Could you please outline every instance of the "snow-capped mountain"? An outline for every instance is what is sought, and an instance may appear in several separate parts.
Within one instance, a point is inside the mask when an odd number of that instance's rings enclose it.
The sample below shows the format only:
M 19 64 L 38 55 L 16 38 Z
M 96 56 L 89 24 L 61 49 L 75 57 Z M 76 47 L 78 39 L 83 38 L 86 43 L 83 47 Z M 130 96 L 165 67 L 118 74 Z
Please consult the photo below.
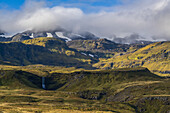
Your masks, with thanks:
M 6 36 L 6 33 L 0 30 L 0 42 L 11 41 L 12 39 L 10 37 Z
M 34 38 L 43 37 L 48 37 L 59 38 L 66 41 L 66 42 L 74 40 L 92 40 L 99 39 L 99 37 L 98 37 L 93 34 L 89 32 L 81 32 L 77 33 L 63 29 L 64 28 L 56 28 L 58 29 L 45 31 L 29 30 L 25 31 L 21 33 L 18 33 L 12 36 L 7 35 L 7 33 L 0 30 L 0 42 L 9 41 L 21 41 Z M 160 41 L 167 41 L 165 40 L 158 40 L 153 38 L 149 39 L 141 36 L 138 34 L 132 34 L 128 36 L 123 37 L 125 38 L 119 37 L 109 38 L 105 37 L 108 39 L 115 42 L 115 43 L 126 44 L 149 44 L 153 42 Z
M 68 41 L 80 39 L 85 40 L 89 39 L 93 40 L 94 39 L 98 39 L 98 37 L 91 33 L 90 32 L 76 33 L 69 31 L 68 31 L 64 29 L 58 28 L 60 29 L 46 31 L 42 31 L 30 30 L 20 33 L 17 34 L 12 37 L 12 41 L 20 41 L 33 38 L 44 37 L 50 37 L 59 38 L 63 40 Z

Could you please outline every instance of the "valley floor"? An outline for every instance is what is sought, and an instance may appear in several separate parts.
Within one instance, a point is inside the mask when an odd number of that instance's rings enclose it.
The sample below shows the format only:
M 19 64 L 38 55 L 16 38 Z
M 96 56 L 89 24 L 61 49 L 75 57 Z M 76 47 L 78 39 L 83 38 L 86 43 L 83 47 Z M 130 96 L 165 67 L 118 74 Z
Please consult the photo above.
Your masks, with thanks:
M 129 68 L 110 70 L 102 70 L 94 71 L 76 70 L 72 68 L 46 67 L 41 66 L 15 67 L 6 66 L 0 70 L 0 113 L 65 113 L 127 113 L 168 113 L 170 110 L 170 78 L 166 77 L 161 77 L 156 75 L 152 73 L 146 68 L 139 67 L 137 68 Z M 46 78 L 45 82 L 47 90 L 42 89 L 42 76 Z M 61 71 L 61 70 L 66 73 L 58 73 L 57 69 Z
M 118 113 L 139 113 L 141 112 L 135 110 L 138 108 L 134 106 L 134 101 L 116 102 L 106 102 L 102 100 L 93 100 L 83 99 L 79 97 L 76 96 L 74 92 L 58 91 L 53 91 L 37 89 L 11 89 L 7 87 L 1 85 L 0 90 L 0 112 L 5 113 L 109 113 L 113 112 Z M 152 98 L 152 99 L 153 100 L 149 102 L 145 103 L 147 106 L 136 105 L 139 107 L 144 107 L 145 110 L 146 108 L 145 107 L 150 106 L 149 110 L 155 110 L 155 109 L 159 111 L 161 107 L 162 108 L 167 110 L 169 109 L 170 111 L 170 106 L 167 104 L 163 104 L 162 106 L 162 102 L 165 103 L 169 102 L 170 98 L 170 95 L 168 90 L 164 91 L 165 92 L 162 91 L 162 94 L 158 94 L 161 92 L 160 90 L 161 89 L 157 90 L 158 95 L 136 95 L 136 98 Z M 144 85 L 148 84 L 149 86 L 147 87 L 152 87 L 152 84 L 159 83 L 163 81 L 158 81 L 152 82 L 154 81 L 142 84 L 140 82 L 139 84 L 131 83 L 122 85 L 123 88 L 118 89 L 117 91 L 117 95 L 118 99 L 120 93 L 122 97 L 126 96 L 126 92 L 127 88 L 128 88 L 140 85 Z M 163 102 L 164 99 L 167 102 Z M 153 101 L 157 103 L 152 103 L 152 102 Z M 143 102 L 139 99 L 141 103 Z M 154 99 L 155 96 L 156 99 Z M 163 97 L 162 99 L 160 98 Z M 137 101 L 136 99 L 135 102 Z
M 75 97 L 74 96 L 69 94 L 69 92 L 48 91 L 44 90 L 38 90 L 32 89 L 34 90 L 11 89 L 7 90 L 1 87 L 0 91 L 0 112 L 5 113 L 34 113 L 32 112 L 38 113 L 42 113 L 40 112 L 47 113 L 110 113 L 113 111 L 98 111 L 99 107 L 103 107 L 101 106 L 105 104 L 103 104 L 96 101 L 91 101 Z

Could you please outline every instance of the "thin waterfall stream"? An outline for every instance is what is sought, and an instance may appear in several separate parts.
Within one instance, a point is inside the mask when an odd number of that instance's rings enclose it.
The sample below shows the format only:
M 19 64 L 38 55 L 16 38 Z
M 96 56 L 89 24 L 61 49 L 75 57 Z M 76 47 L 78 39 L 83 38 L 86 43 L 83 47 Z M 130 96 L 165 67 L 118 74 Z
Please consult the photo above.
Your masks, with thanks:
M 42 88 L 45 89 L 45 77 L 42 77 Z

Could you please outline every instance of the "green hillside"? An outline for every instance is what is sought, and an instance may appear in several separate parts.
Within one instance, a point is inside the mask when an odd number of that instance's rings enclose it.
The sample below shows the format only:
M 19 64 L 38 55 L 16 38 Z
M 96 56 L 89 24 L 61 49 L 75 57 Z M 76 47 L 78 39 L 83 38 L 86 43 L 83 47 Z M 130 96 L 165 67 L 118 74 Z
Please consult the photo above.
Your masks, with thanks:
M 93 54 L 95 57 L 100 58 L 110 58 L 114 56 L 115 54 L 120 53 L 118 54 L 123 54 L 127 52 L 129 53 L 130 52 L 136 51 L 136 50 L 145 46 L 147 45 L 145 44 L 134 44 L 130 45 L 124 44 L 119 44 L 109 40 L 105 39 L 97 39 L 95 40 L 74 40 L 67 42 L 67 45 L 71 48 L 73 48 L 81 52 L 88 54 Z
M 50 89 L 57 89 L 59 88 L 65 90 L 69 90 L 73 91 L 80 90 L 88 90 L 92 89 L 97 90 L 110 89 L 110 90 L 114 89 L 114 86 L 118 84 L 122 84 L 126 82 L 139 81 L 160 80 L 159 79 L 161 78 L 156 75 L 152 74 L 148 69 L 144 68 L 136 68 L 132 69 L 122 69 L 112 70 L 94 71 L 83 71 L 65 74 L 59 73 L 53 73 L 49 79 L 49 81 L 47 77 L 47 82 L 49 82 L 49 86 L 46 87 Z M 50 85 L 50 82 L 55 83 Z M 54 84 L 57 83 L 57 85 Z M 56 88 L 55 87 L 56 85 Z
M 170 42 L 168 41 L 166 42 L 158 42 L 151 44 L 148 45 L 142 48 L 141 48 L 134 52 L 130 53 L 126 53 L 123 55 L 116 55 L 112 58 L 108 59 L 100 59 L 100 62 L 96 64 L 94 64 L 94 67 L 101 68 L 119 68 L 136 67 L 141 66 L 146 67 L 153 72 L 160 75 L 169 75 L 170 69 Z
M 107 112 L 128 113 L 154 113 L 156 112 L 165 113 L 169 110 L 170 94 L 169 87 L 170 83 L 170 79 L 160 77 L 152 73 L 146 68 L 127 68 L 123 69 L 119 69 L 98 71 L 79 71 L 71 73 L 55 73 L 47 74 L 45 78 L 45 82 L 46 90 L 42 89 L 42 77 L 30 73 L 25 71 L 11 70 L 5 70 L 1 69 L 0 74 L 0 111 L 5 112 L 63 112 L 96 112 L 98 113 L 99 111 L 103 113 Z
M 41 88 L 41 77 L 38 76 L 27 72 L 22 71 L 8 70 L 0 70 L 0 86 L 6 86 L 8 87 L 17 89 L 18 88 Z
M 63 66 L 70 67 L 68 66 L 79 67 L 85 67 L 89 68 L 90 66 L 88 63 L 92 61 L 89 57 L 84 56 L 80 54 L 79 53 L 79 57 L 75 51 L 73 51 L 69 50 L 67 46 L 63 41 L 51 38 L 36 38 L 38 39 L 33 39 L 27 40 L 22 43 L 20 42 L 16 42 L 0 43 L 0 47 L 1 49 L 0 54 L 0 58 L 1 64 L 10 65 L 19 65 L 24 66 L 22 65 L 41 64 L 46 65 Z M 75 55 L 80 58 L 73 57 L 75 56 Z
M 22 41 L 22 43 L 30 45 L 36 45 L 41 46 L 46 48 L 52 52 L 55 52 L 59 54 L 64 54 L 71 57 L 82 59 L 88 59 L 92 58 L 81 54 L 75 49 L 73 49 L 69 48 L 65 42 L 66 41 L 64 41 L 60 39 L 49 37 L 39 37 L 41 38 L 36 38 Z
M 21 42 L 8 42 L 0 43 L 0 100 L 0 112 L 12 112 L 10 113 L 21 112 L 55 113 L 66 112 L 74 113 L 76 112 L 80 113 L 84 112 L 103 113 L 113 112 L 118 113 L 166 113 L 170 108 L 170 92 L 169 88 L 170 84 L 170 78 L 166 77 L 161 77 L 151 72 L 153 72 L 164 76 L 169 75 L 170 63 L 169 55 L 170 47 L 170 42 L 159 42 L 147 45 L 121 45 L 104 39 L 92 41 L 87 40 L 80 43 L 74 41 L 70 42 L 74 47 L 68 46 L 64 41 L 54 38 L 46 38 L 42 37 L 33 39 L 25 40 Z M 99 69 L 93 70 L 86 70 L 89 69 L 94 69 L 92 66 Z M 45 85 L 44 89 L 41 87 Z
M 123 44 L 118 44 L 109 40 L 105 39 L 98 39 L 94 40 L 75 40 L 67 42 L 67 44 L 70 48 L 74 48 L 80 50 L 93 51 L 97 51 L 104 52 L 105 50 L 108 51 L 125 51 L 125 49 L 126 49 L 130 46 Z
M 50 37 L 39 37 L 41 38 L 36 38 L 28 40 L 21 41 L 23 42 L 21 43 L 32 45 L 38 45 L 46 48 L 52 52 L 58 53 L 59 54 L 63 54 L 69 57 L 73 58 L 82 62 L 85 62 L 89 64 L 94 63 L 95 63 L 99 60 L 98 59 L 90 57 L 91 56 L 87 56 L 82 54 L 75 49 L 72 49 L 67 46 L 65 41 L 63 41 L 63 40 Z

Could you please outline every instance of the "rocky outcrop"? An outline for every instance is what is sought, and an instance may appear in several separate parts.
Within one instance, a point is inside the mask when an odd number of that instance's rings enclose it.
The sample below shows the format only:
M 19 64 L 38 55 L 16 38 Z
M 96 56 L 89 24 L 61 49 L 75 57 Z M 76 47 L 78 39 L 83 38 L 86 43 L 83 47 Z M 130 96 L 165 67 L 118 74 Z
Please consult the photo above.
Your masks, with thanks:
M 25 35 L 18 33 L 20 34 L 16 34 L 16 35 L 12 37 L 12 41 L 21 41 L 31 39 L 29 36 Z

